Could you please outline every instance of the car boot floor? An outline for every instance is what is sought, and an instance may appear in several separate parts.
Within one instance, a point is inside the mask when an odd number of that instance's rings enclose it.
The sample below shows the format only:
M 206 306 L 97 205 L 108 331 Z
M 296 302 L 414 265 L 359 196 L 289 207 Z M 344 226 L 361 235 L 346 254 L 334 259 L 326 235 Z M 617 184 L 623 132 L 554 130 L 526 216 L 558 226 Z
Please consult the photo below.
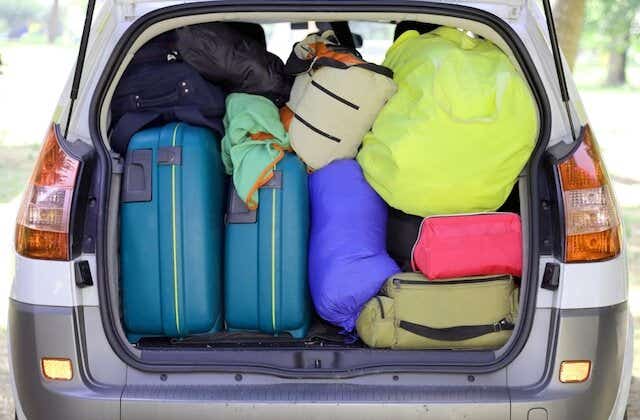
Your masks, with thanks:
M 304 338 L 294 338 L 287 333 L 275 336 L 258 332 L 246 331 L 224 331 L 213 333 L 199 334 L 181 338 L 157 337 L 143 337 L 136 343 L 136 347 L 143 350 L 187 348 L 254 348 L 316 348 L 320 347 L 353 348 L 362 348 L 367 347 L 353 334 L 343 333 L 340 329 L 316 318 Z

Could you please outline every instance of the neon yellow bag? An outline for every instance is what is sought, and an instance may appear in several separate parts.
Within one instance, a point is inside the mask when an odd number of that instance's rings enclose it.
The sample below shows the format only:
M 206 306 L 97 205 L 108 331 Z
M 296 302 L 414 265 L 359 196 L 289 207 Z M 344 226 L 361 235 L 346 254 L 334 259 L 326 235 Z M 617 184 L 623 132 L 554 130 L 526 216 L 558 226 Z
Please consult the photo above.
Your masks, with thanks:
M 363 169 L 366 179 L 388 204 L 407 213 L 422 216 L 441 214 L 493 211 L 504 203 L 534 147 L 538 126 L 536 106 L 526 83 L 505 54 L 489 41 L 473 38 L 454 28 L 442 27 L 421 36 L 415 31 L 404 32 L 389 49 L 383 64 L 393 70 L 398 91 L 383 108 L 369 133 L 365 136 L 362 148 L 357 158 Z

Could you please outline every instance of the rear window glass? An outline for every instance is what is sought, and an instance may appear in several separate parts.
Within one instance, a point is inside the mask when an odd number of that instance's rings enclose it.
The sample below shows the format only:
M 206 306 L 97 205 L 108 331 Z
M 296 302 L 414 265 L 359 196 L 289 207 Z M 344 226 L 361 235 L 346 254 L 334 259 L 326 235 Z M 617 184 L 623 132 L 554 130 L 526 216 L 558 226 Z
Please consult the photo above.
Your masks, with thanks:
M 349 27 L 354 35 L 358 35 L 362 37 L 362 46 L 357 49 L 362 55 L 365 60 L 380 64 L 384 59 L 385 52 L 389 48 L 393 41 L 393 36 L 395 25 L 391 23 L 356 21 L 349 22 Z M 270 51 L 279 56 L 284 62 L 288 58 L 294 43 L 303 40 L 307 35 L 319 31 L 314 22 L 309 22 L 306 29 L 292 29 L 291 23 L 277 23 L 263 24 L 267 41 L 267 46 Z

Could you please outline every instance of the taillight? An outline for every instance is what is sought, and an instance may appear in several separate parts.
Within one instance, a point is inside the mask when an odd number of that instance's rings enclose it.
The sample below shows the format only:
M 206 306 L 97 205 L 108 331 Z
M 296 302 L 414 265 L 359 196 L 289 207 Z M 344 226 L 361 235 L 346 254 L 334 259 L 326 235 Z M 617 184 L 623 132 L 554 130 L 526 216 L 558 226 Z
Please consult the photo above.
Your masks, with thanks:
M 72 201 L 73 193 L 79 166 L 79 161 L 67 155 L 60 145 L 59 140 L 59 134 L 56 127 L 52 126 L 45 139 L 25 193 L 17 219 L 15 239 L 16 251 L 21 255 L 32 258 L 59 260 L 70 260 L 70 246 L 69 235 Z
M 588 125 L 583 132 L 582 142 L 570 157 L 558 165 L 564 205 L 565 221 L 565 262 L 587 262 L 604 260 L 617 256 L 621 250 L 620 224 L 615 201 L 605 168 L 602 162 L 596 141 Z

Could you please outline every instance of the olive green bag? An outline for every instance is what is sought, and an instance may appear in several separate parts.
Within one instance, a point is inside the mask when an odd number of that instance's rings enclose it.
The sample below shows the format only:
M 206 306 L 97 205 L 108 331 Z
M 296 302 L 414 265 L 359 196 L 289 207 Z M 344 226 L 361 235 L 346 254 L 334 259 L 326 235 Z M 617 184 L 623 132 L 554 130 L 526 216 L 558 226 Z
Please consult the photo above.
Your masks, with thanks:
M 382 290 L 382 295 L 374 297 L 364 306 L 357 321 L 357 331 L 363 341 L 370 347 L 398 349 L 493 349 L 501 347 L 510 338 L 516 318 L 518 303 L 518 290 L 511 275 L 498 275 L 434 281 L 427 280 L 421 273 L 398 273 L 387 280 Z

